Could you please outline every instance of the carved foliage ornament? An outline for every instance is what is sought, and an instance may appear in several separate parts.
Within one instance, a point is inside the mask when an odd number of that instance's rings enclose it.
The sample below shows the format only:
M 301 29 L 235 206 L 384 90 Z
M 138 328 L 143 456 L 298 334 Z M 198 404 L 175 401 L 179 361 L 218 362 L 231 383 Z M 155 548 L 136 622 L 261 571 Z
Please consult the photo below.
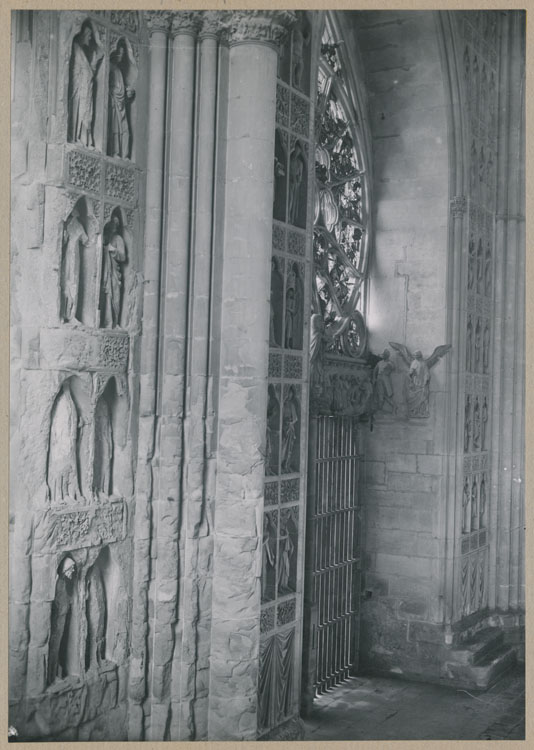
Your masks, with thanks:
M 296 22 L 296 14 L 292 11 L 281 10 L 277 11 L 256 11 L 225 11 L 220 13 L 220 21 L 222 34 L 230 44 L 246 42 L 264 42 L 278 45 L 282 43 L 290 29 Z

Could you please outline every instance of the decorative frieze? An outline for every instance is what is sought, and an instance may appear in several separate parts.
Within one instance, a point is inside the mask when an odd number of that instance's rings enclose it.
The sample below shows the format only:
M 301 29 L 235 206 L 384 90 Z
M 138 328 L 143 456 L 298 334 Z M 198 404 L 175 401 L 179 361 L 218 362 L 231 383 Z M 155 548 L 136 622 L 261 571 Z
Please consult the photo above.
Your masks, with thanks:
M 114 198 L 126 203 L 135 204 L 137 199 L 137 194 L 136 175 L 132 168 L 119 166 L 115 164 L 107 163 L 105 171 L 105 192 L 106 196 Z
M 89 154 L 76 149 L 72 149 L 67 152 L 67 176 L 66 178 L 68 183 L 85 191 L 93 193 L 100 193 L 101 187 L 101 163 L 98 158 Z
M 126 506 L 123 500 L 115 500 L 105 503 L 91 505 L 73 509 L 72 505 L 64 510 L 53 509 L 45 512 L 45 516 L 39 525 L 39 537 L 42 541 L 42 550 L 72 550 L 89 547 L 97 547 L 104 543 L 110 543 L 123 540 L 126 534 Z
M 29 358 L 24 366 L 34 370 L 37 365 L 42 369 L 88 371 L 94 371 L 103 370 L 116 373 L 123 373 L 127 371 L 129 348 L 129 338 L 127 333 L 116 331 L 111 332 L 79 330 L 67 328 L 56 329 L 41 329 L 39 339 L 39 352 L 38 363 L 35 362 L 35 357 Z
M 221 28 L 224 36 L 230 45 L 242 43 L 265 43 L 277 46 L 282 44 L 289 31 L 296 21 L 295 12 L 282 10 L 270 11 L 255 10 L 253 11 L 224 11 L 219 13 Z
M 277 609 L 277 625 L 282 626 L 287 624 L 295 620 L 296 616 L 296 600 L 295 598 L 285 601 L 279 603 Z
M 110 10 L 110 21 L 115 25 L 129 32 L 134 33 L 138 31 L 138 15 L 137 11 L 131 10 Z

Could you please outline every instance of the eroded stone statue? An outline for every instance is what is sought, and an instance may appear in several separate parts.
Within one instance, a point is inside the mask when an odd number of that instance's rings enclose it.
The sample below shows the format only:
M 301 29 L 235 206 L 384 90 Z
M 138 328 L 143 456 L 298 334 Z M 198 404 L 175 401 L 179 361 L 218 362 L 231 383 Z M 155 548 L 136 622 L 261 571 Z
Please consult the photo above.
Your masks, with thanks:
M 104 586 L 99 568 L 95 564 L 89 571 L 86 578 L 86 607 L 87 629 L 86 660 L 86 670 L 91 669 L 99 666 L 104 659 L 106 615 L 107 611 Z
M 64 322 L 70 322 L 75 320 L 78 303 L 78 297 L 80 270 L 80 260 L 81 248 L 87 246 L 89 242 L 88 236 L 80 219 L 79 210 L 75 205 L 65 224 L 63 234 L 63 263 L 62 276 L 61 315 Z
M 390 359 L 390 353 L 388 349 L 385 349 L 382 355 L 382 359 L 377 363 L 373 371 L 373 377 L 372 379 L 375 392 L 376 409 L 394 413 L 396 409 L 393 399 L 393 389 L 391 379 L 391 375 L 394 370 L 394 366 Z
M 101 292 L 101 323 L 103 327 L 113 328 L 119 326 L 122 298 L 122 265 L 126 260 L 126 246 L 120 230 L 120 219 L 114 214 L 104 228 L 104 247 Z
M 289 164 L 289 222 L 294 225 L 297 220 L 299 203 L 300 189 L 304 174 L 304 167 L 305 165 L 303 149 L 301 143 L 297 140 L 294 148 L 290 155 Z
M 429 416 L 429 395 L 430 369 L 453 347 L 450 345 L 437 346 L 431 356 L 424 360 L 420 350 L 413 354 L 402 344 L 390 342 L 390 346 L 398 352 L 409 368 L 406 379 L 406 398 L 409 417 L 424 418 Z
M 69 383 L 65 382 L 56 400 L 52 415 L 50 431 L 47 478 L 49 497 L 51 504 L 60 504 L 72 501 L 78 501 L 81 497 L 77 465 L 77 441 L 78 419 L 77 410 L 71 395 Z
M 283 472 L 288 473 L 293 471 L 293 457 L 297 426 L 299 418 L 299 407 L 297 397 L 293 386 L 290 386 L 283 407 L 282 430 L 282 448 L 281 463 Z
M 279 541 L 278 581 L 278 589 L 281 594 L 286 593 L 290 590 L 289 583 L 292 558 L 295 548 L 288 529 L 289 515 L 285 521 L 281 518 Z
M 123 69 L 128 57 L 125 41 L 120 39 L 116 48 L 110 57 L 109 92 L 109 116 L 110 122 L 108 146 L 108 153 L 112 156 L 128 159 L 130 155 L 131 134 L 128 113 L 128 107 L 135 94 L 135 90 L 126 84 Z
M 111 468 L 113 453 L 113 441 L 111 417 L 109 405 L 105 397 L 101 397 L 98 401 L 95 411 L 95 435 L 94 458 L 94 489 L 97 494 L 102 494 L 108 496 L 111 492 Z
M 90 22 L 85 20 L 79 33 L 75 37 L 73 41 L 70 65 L 69 121 L 69 128 L 68 141 L 90 148 L 94 147 L 93 125 L 94 113 L 94 82 L 97 71 L 103 57 L 103 51 L 95 44 L 93 32 Z
M 68 675 L 67 654 L 71 616 L 75 587 L 76 566 L 71 557 L 65 557 L 58 568 L 54 601 L 52 605 L 50 638 L 49 643 L 48 670 L 48 684 L 51 685 L 58 678 L 62 678 Z

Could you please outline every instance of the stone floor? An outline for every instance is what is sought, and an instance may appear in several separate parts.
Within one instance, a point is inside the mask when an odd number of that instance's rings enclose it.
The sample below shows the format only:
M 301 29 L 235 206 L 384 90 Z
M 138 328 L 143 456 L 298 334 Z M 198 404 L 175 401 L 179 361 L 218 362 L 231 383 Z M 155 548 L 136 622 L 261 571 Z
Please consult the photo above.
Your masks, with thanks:
M 503 676 L 499 682 L 485 692 L 461 690 L 449 687 L 405 681 L 397 678 L 379 677 L 355 677 L 315 700 L 313 713 L 305 722 L 305 739 L 311 741 L 346 740 L 518 740 L 525 739 L 525 676 L 522 667 L 516 667 Z

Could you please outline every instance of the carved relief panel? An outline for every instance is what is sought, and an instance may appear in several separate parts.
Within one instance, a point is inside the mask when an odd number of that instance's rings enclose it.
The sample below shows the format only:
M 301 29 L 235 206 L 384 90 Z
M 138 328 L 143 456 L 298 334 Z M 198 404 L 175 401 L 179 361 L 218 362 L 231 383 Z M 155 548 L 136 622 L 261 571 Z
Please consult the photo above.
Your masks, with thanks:
M 470 614 L 485 605 L 487 592 L 486 573 L 488 536 L 487 532 L 490 465 L 489 425 L 491 418 L 491 350 L 493 295 L 493 257 L 495 213 L 497 126 L 498 93 L 496 89 L 498 56 L 499 14 L 491 11 L 469 11 L 459 15 L 458 29 L 463 48 L 463 95 L 468 114 L 467 121 L 469 134 L 468 209 L 465 218 L 468 253 L 464 278 L 466 307 L 464 320 L 465 340 L 463 463 L 460 540 L 461 558 L 458 568 L 458 616 Z
M 298 672 L 295 623 L 302 617 L 299 595 L 302 590 L 301 540 L 304 516 L 300 510 L 305 486 L 307 410 L 308 393 L 307 384 L 308 360 L 307 353 L 312 219 L 309 203 L 310 179 L 309 160 L 313 109 L 310 99 L 310 58 L 312 26 L 307 13 L 297 13 L 299 19 L 280 54 L 276 107 L 276 121 L 273 178 L 273 247 L 270 288 L 269 361 L 267 407 L 263 543 L 261 641 L 259 687 L 259 732 L 263 735 L 285 719 L 298 713 L 293 677 Z

